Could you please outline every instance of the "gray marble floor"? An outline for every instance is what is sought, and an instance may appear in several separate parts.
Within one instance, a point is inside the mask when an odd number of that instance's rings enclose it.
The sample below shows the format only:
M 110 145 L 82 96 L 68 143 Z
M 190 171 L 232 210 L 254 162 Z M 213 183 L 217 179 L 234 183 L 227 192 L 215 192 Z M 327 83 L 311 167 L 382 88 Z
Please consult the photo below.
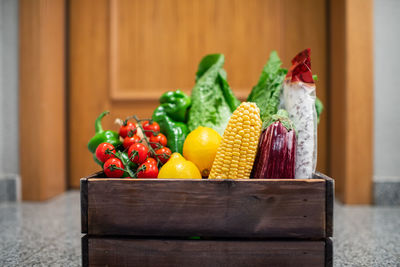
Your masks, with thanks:
M 80 266 L 81 262 L 79 192 L 71 191 L 50 201 L 43 203 L 0 203 L 0 266 Z M 400 207 L 343 206 L 337 203 L 335 207 L 334 250 L 334 266 L 400 266 Z

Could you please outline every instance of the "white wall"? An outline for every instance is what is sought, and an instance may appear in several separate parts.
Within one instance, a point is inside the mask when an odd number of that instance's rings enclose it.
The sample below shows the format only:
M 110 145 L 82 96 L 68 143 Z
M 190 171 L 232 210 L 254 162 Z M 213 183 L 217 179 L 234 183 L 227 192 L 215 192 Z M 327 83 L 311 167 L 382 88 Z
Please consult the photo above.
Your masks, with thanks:
M 0 0 L 0 176 L 8 175 L 14 175 L 19 173 L 19 163 L 18 132 L 18 0 Z
M 400 181 L 400 0 L 375 0 L 374 5 L 374 51 L 375 95 L 374 102 L 375 106 L 374 119 L 375 126 L 374 137 L 375 142 L 374 149 L 374 176 L 375 181 L 397 180 Z

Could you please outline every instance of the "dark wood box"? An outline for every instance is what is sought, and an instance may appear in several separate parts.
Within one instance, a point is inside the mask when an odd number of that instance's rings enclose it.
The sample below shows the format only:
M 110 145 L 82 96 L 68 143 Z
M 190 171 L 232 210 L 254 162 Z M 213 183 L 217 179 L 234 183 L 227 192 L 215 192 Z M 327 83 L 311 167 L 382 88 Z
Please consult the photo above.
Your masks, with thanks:
M 81 197 L 82 233 L 87 234 L 83 239 L 84 264 L 95 265 L 123 265 L 130 262 L 134 266 L 276 266 L 280 261 L 282 266 L 316 266 L 331 265 L 332 248 L 331 244 L 334 189 L 332 179 L 317 172 L 312 179 L 259 179 L 237 180 L 111 179 L 102 177 L 103 173 L 97 173 L 81 180 Z M 199 236 L 202 240 L 189 240 L 190 236 Z M 202 260 L 195 260 L 198 256 Z
M 187 266 L 194 267 L 225 266 L 229 267 L 238 266 L 248 267 L 267 266 L 293 266 L 297 267 L 332 266 L 332 242 L 330 238 L 312 241 L 298 240 L 237 240 L 233 239 L 225 240 L 221 239 L 207 240 L 193 240 L 154 238 L 132 238 L 110 237 L 93 237 L 83 236 L 82 241 L 83 266 Z

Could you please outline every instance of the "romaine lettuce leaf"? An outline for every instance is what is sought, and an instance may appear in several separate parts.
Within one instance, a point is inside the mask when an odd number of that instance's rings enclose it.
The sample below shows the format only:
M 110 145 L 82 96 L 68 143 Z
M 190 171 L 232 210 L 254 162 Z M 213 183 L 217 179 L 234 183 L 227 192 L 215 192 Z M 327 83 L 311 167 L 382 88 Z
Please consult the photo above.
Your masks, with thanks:
M 196 83 L 191 93 L 192 105 L 189 114 L 188 125 L 190 132 L 199 126 L 203 126 L 212 128 L 222 135 L 232 113 L 241 102 L 235 97 L 226 80 L 226 72 L 223 70 L 224 58 L 223 54 L 212 54 L 204 57 L 200 62 L 196 76 Z
M 276 51 L 272 51 L 270 55 L 269 59 L 267 63 L 264 67 L 257 85 L 254 86 L 247 100 L 249 102 L 255 102 L 260 110 L 260 115 L 263 122 L 269 120 L 269 117 L 277 113 L 280 102 L 280 97 L 282 89 L 282 84 L 287 73 L 287 69 L 281 68 L 282 63 Z

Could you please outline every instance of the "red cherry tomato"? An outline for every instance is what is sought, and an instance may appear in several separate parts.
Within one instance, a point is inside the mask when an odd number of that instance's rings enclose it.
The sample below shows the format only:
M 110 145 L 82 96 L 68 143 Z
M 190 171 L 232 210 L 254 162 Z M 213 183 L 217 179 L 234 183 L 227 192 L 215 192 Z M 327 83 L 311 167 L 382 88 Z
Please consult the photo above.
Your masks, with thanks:
M 159 170 L 158 169 L 157 164 L 155 159 L 150 158 L 145 162 L 139 166 L 139 169 L 143 169 L 142 170 L 138 172 L 137 177 L 140 178 L 157 178 Z
M 95 154 L 96 154 L 96 158 L 103 163 L 107 161 L 109 159 L 115 157 L 111 152 L 115 152 L 115 149 L 113 145 L 109 143 L 100 143 L 96 149 Z
M 153 158 L 149 157 L 148 157 L 146 161 L 147 162 L 151 164 L 153 164 L 157 165 L 157 160 Z
M 172 154 L 170 149 L 167 147 L 163 147 L 155 151 L 157 158 L 164 164 L 168 161 L 171 155 Z
M 159 133 L 160 129 L 160 127 L 158 123 L 153 121 L 150 125 L 150 122 L 148 121 L 143 121 L 142 124 L 142 126 L 146 136 L 149 137 L 151 137 L 153 135 L 157 135 Z
M 155 135 L 150 136 L 149 140 L 150 142 L 150 144 L 153 149 L 157 149 L 163 146 L 166 146 L 167 144 L 167 140 L 166 136 L 161 133 L 158 133 L 160 134 L 153 136 Z
M 136 125 L 134 123 L 130 122 L 124 122 L 123 126 L 122 124 L 119 130 L 119 135 L 123 138 L 125 138 L 129 136 L 129 135 L 132 136 L 136 133 Z
M 138 142 L 140 141 L 140 137 L 136 134 L 131 137 L 127 136 L 124 140 L 123 143 L 124 148 L 127 149 L 133 144 Z
M 135 143 L 131 145 L 128 151 L 128 155 L 132 162 L 139 164 L 141 164 L 145 162 L 147 157 L 148 151 L 148 149 L 144 144 L 140 143 Z M 135 153 L 134 157 L 132 157 L 134 153 Z
M 105 173 L 107 177 L 114 178 L 118 178 L 123 176 L 124 172 L 124 171 L 120 169 L 124 169 L 124 166 L 120 159 L 116 158 L 110 158 L 105 162 L 103 167 L 104 169 L 104 173 Z

